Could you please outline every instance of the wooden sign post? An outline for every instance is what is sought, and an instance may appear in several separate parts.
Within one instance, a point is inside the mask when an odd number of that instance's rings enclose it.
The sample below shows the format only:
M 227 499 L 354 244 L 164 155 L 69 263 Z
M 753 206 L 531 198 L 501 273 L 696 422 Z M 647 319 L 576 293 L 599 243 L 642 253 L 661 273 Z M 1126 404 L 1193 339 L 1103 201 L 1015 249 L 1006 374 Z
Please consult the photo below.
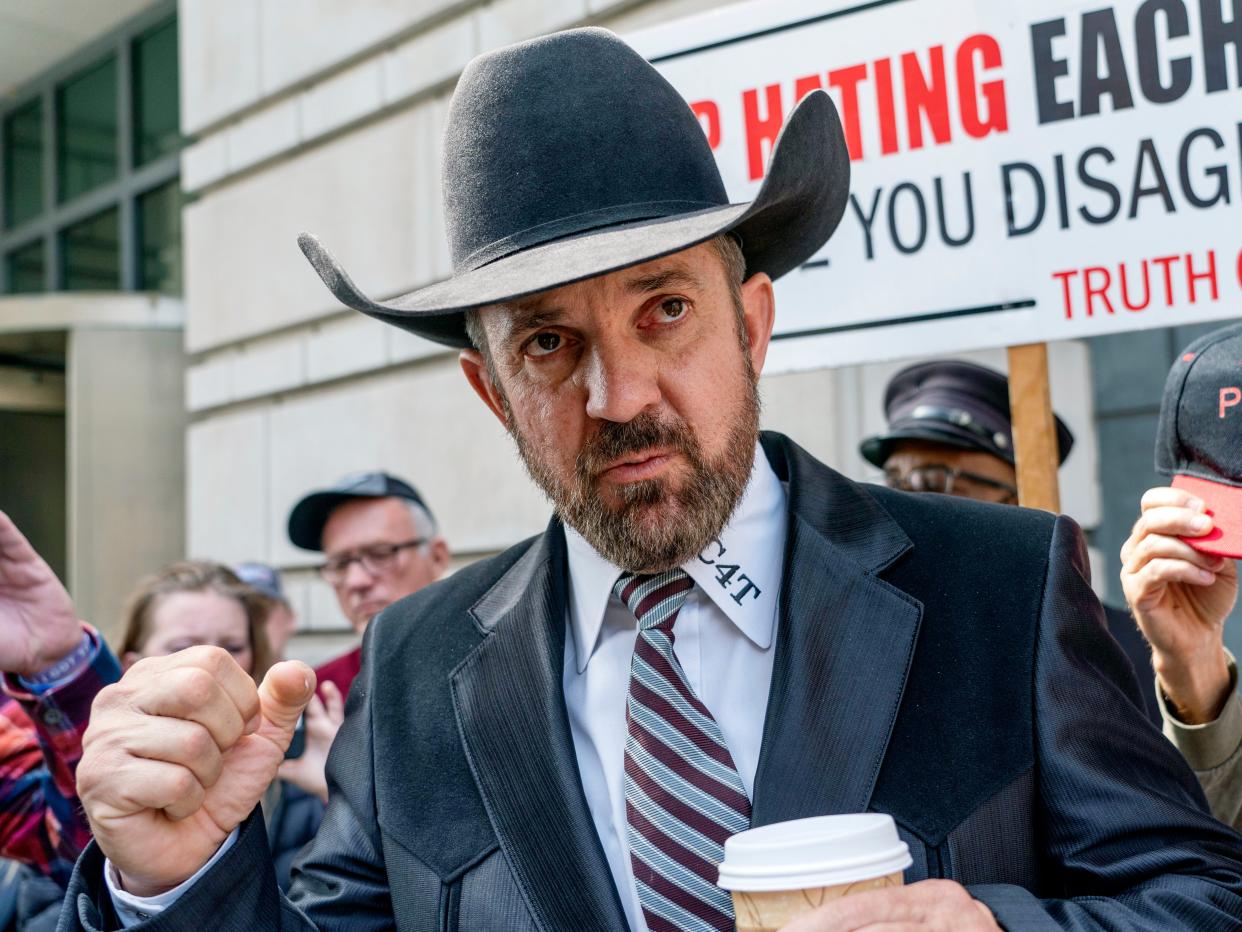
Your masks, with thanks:
M 1024 506 L 1060 513 L 1060 502 L 1058 476 L 1059 456 L 1057 436 L 1051 398 L 1047 348 L 1046 342 L 1009 347 L 1008 352 L 1009 374 L 1009 392 L 1015 449 L 1019 503 Z

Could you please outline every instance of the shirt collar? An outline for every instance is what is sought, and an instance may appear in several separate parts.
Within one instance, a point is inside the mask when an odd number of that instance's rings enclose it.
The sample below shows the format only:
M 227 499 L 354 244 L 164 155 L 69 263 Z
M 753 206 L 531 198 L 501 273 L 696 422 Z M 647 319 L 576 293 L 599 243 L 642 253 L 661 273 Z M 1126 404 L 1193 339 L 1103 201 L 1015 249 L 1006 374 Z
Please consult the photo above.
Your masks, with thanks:
M 751 475 L 741 501 L 718 539 L 711 541 L 703 553 L 681 565 L 697 586 L 746 637 L 763 650 L 772 645 L 787 530 L 786 492 L 757 443 Z M 613 586 L 623 571 L 602 556 L 574 529 L 565 525 L 570 586 L 570 620 L 578 672 L 584 672 L 597 647 Z

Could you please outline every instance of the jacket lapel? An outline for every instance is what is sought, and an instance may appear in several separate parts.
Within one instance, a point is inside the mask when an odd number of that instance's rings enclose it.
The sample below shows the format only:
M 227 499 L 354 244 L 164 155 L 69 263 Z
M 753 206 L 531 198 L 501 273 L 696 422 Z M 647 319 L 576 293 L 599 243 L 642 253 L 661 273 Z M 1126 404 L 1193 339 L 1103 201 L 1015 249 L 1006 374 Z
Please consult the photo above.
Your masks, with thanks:
M 543 929 L 625 930 L 624 914 L 583 793 L 563 697 L 562 674 L 567 606 L 564 534 L 555 520 L 539 542 L 477 604 L 471 614 L 487 636 L 452 675 L 452 688 L 458 725 L 471 769 L 500 844 L 536 921 Z
M 858 486 L 819 463 L 787 439 L 765 434 L 762 441 L 776 474 L 790 485 L 790 519 L 774 664 L 763 741 L 755 782 L 752 822 L 754 826 L 817 815 L 866 811 L 885 752 L 911 663 L 922 609 L 921 604 L 876 576 L 912 546 L 901 528 Z

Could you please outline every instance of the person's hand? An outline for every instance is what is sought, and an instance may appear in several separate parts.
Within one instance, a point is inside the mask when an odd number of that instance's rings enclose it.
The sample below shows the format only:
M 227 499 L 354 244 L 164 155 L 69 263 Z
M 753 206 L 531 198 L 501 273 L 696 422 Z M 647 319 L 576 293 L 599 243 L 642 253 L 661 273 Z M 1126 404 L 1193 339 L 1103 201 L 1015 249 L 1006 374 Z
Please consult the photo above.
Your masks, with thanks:
M 305 736 L 305 751 L 298 758 L 287 760 L 280 766 L 279 773 L 280 778 L 294 784 L 306 792 L 317 796 L 326 803 L 328 799 L 328 790 L 325 773 L 327 757 L 333 741 L 344 719 L 344 701 L 336 684 L 326 680 L 319 688 L 323 695 L 323 701 L 317 696 L 313 696 L 306 708 L 304 720 Z
M 913 932 L 920 929 L 929 932 L 1001 932 L 989 908 L 973 899 L 962 885 L 949 880 L 927 880 L 902 887 L 881 889 L 852 894 L 830 902 L 783 927 L 782 932 L 854 932 L 858 930 L 882 930 L 886 932 Z
M 1203 502 L 1178 488 L 1154 488 L 1142 496 L 1142 514 L 1122 548 L 1121 580 L 1126 599 L 1153 651 L 1153 665 L 1163 691 L 1173 705 L 1180 719 L 1190 725 L 1214 721 L 1229 696 L 1230 676 L 1223 641 L 1224 622 L 1238 600 L 1238 568 L 1236 562 L 1197 551 L 1179 537 L 1202 537 L 1214 528 Z
M 276 775 L 298 719 L 314 691 L 315 677 L 310 668 L 296 660 L 275 664 L 257 689 L 251 677 L 221 648 L 200 646 L 137 662 L 119 682 L 102 690 L 95 700 L 77 772 L 77 789 L 97 843 L 118 871 L 124 890 L 139 896 L 153 896 L 179 885 L 208 861 L 231 832 L 253 810 Z
M 68 593 L 48 565 L 34 550 L 9 517 L 0 510 L 0 672 L 31 676 L 51 666 L 72 652 L 82 641 L 83 631 Z

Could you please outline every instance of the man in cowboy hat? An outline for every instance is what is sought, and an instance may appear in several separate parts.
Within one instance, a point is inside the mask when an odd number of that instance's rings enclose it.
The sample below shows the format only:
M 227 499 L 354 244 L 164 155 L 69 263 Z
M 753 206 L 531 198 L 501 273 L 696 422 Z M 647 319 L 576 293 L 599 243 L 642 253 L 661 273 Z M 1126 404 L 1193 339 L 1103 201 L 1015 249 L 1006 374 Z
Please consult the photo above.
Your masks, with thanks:
M 1108 675 L 1124 658 L 1085 616 L 1099 618 L 1076 526 L 1050 515 L 855 485 L 781 437 L 759 434 L 757 384 L 774 322 L 772 278 L 798 267 L 831 235 L 848 199 L 848 151 L 830 98 L 814 92 L 791 115 L 754 202 L 730 206 L 697 120 L 670 84 L 610 32 L 588 28 L 541 38 L 476 58 L 459 81 L 447 126 L 445 199 L 455 271 L 451 279 L 381 306 L 364 298 L 312 239 L 303 245 L 323 277 L 346 304 L 460 349 L 467 381 L 512 434 L 530 472 L 558 513 L 544 533 L 392 606 L 369 626 L 347 719 L 331 755 L 332 802 L 287 901 L 276 893 L 254 805 L 314 684 L 304 666 L 276 665 L 256 693 L 230 659 L 207 649 L 138 666 L 98 702 L 79 781 L 98 844 L 81 858 L 61 928 L 431 929 L 582 930 L 732 929 L 730 899 L 713 883 L 725 836 L 744 828 L 818 814 L 875 810 L 892 814 L 914 855 L 907 886 L 824 907 L 805 928 L 1233 927 L 1242 912 L 1242 839 L 1210 818 L 1192 773 Z

